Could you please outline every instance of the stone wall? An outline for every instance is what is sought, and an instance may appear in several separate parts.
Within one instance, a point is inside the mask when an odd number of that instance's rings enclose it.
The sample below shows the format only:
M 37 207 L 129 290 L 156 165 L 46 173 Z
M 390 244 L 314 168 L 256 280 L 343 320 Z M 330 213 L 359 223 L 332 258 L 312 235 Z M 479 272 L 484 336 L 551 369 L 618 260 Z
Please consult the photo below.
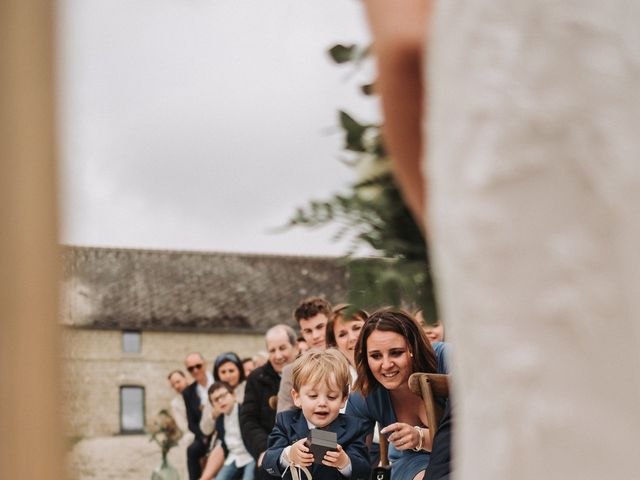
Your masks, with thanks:
M 199 351 L 204 355 L 210 369 L 216 355 L 225 351 L 235 351 L 240 357 L 251 356 L 256 352 L 264 349 L 264 336 L 260 334 L 180 333 L 166 332 L 141 332 L 141 353 L 123 353 L 122 342 L 122 332 L 118 330 L 98 330 L 65 328 L 63 333 L 64 345 L 63 356 L 66 375 L 63 386 L 65 411 L 69 435 L 85 437 L 118 434 L 120 430 L 120 387 L 127 385 L 145 387 L 145 423 L 149 422 L 159 410 L 169 407 L 170 401 L 175 394 L 168 384 L 167 375 L 173 369 L 180 368 L 184 370 L 183 361 L 185 356 L 192 351 Z

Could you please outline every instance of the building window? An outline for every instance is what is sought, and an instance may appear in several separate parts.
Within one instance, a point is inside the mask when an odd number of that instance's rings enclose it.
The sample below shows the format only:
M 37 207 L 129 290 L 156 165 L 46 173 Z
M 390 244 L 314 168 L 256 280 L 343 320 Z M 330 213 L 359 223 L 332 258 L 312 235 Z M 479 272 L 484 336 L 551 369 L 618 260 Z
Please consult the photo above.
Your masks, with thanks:
M 141 353 L 141 331 L 123 331 L 123 353 Z
M 120 389 L 120 421 L 122 433 L 141 433 L 144 429 L 145 410 L 144 412 L 145 395 L 144 388 L 137 386 L 122 386 Z

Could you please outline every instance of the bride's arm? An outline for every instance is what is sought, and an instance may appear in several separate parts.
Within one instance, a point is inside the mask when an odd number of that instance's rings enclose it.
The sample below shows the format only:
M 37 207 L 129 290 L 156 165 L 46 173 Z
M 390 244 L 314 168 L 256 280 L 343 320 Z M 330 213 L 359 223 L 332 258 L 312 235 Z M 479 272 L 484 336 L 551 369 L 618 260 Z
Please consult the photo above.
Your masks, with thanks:
M 424 87 L 422 83 L 422 67 L 426 35 L 430 20 L 433 0 L 366 0 L 365 4 L 374 41 L 374 51 L 377 58 L 379 75 L 376 86 L 382 97 L 384 114 L 384 131 L 386 145 L 393 159 L 394 173 L 401 188 L 406 202 L 419 225 L 424 228 L 425 210 L 425 186 L 420 168 L 420 161 L 423 141 L 421 127 L 423 112 Z

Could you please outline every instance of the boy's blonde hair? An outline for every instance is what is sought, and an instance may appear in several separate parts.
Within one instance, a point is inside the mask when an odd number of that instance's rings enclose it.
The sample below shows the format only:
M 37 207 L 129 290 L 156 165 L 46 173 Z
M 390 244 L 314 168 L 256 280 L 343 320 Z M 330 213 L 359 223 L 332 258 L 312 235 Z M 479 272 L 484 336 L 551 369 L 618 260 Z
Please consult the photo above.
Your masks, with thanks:
M 323 351 L 313 349 L 306 352 L 296 359 L 292 368 L 292 378 L 293 388 L 296 392 L 300 392 L 301 387 L 305 385 L 312 385 L 323 384 L 341 391 L 344 397 L 348 396 L 350 388 L 351 377 L 347 360 L 343 354 L 333 347 Z

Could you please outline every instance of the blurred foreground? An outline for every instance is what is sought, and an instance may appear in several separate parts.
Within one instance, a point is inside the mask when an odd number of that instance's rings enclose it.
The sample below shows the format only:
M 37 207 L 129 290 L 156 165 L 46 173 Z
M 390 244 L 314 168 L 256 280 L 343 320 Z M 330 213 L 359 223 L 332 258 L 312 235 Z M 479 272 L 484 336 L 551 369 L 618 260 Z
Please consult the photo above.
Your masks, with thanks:
M 101 479 L 136 480 L 149 479 L 155 467 L 161 463 L 161 453 L 159 447 L 154 443 L 149 441 L 149 435 L 127 435 L 123 436 L 93 437 L 81 440 L 72 447 L 68 456 L 69 478 L 77 480 Z M 181 479 L 188 479 L 185 460 L 186 454 L 182 447 L 175 447 L 168 454 L 169 463 L 178 470 Z

